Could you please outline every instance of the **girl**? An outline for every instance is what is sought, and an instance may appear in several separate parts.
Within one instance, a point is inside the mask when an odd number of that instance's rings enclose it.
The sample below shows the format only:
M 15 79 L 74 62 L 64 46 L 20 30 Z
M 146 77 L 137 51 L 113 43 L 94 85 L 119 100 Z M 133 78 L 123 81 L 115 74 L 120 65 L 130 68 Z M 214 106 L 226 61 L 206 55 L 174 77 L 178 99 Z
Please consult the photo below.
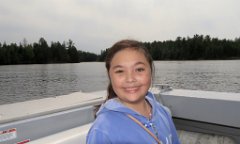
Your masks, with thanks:
M 125 143 L 134 144 L 155 144 L 159 143 L 164 144 L 180 144 L 179 140 L 177 136 L 176 130 L 170 115 L 163 106 L 156 101 L 154 95 L 148 91 L 152 82 L 153 68 L 153 62 L 151 57 L 147 50 L 142 43 L 134 40 L 122 40 L 113 45 L 108 51 L 105 64 L 107 69 L 109 80 L 110 80 L 108 88 L 108 96 L 106 102 L 101 107 L 97 113 L 97 117 L 87 136 L 87 144 L 127 144 Z

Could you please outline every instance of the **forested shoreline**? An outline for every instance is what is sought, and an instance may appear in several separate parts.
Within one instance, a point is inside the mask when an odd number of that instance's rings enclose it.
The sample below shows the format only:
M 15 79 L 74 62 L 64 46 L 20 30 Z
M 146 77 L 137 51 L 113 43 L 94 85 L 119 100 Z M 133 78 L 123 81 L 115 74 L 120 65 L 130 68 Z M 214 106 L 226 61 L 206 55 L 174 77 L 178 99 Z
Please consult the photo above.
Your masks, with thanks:
M 176 40 L 158 41 L 148 42 L 144 42 L 145 45 L 150 52 L 154 60 L 221 60 L 240 59 L 240 37 L 233 40 L 221 39 L 216 38 L 212 38 L 208 35 L 205 36 L 201 35 L 195 35 L 192 37 L 177 37 Z M 107 53 L 108 49 L 101 51 L 101 54 L 99 58 L 101 60 L 103 60 Z
M 143 42 L 150 52 L 154 60 L 219 60 L 236 59 L 240 59 L 240 38 L 236 38 L 233 40 L 224 39 L 212 38 L 208 35 L 205 36 L 201 35 L 195 35 L 192 37 L 177 37 L 176 40 L 159 41 L 147 42 Z M 75 47 L 73 41 L 71 40 L 62 43 L 58 42 L 53 42 L 49 45 L 44 38 L 40 38 L 39 41 L 32 44 L 28 44 L 25 38 L 18 46 L 16 43 L 7 44 L 5 43 L 0 43 L 0 65 L 23 64 L 36 64 L 59 63 L 76 63 L 83 62 L 100 61 L 104 61 L 108 48 L 101 51 L 101 54 L 97 54 L 83 51 Z
M 38 64 L 59 63 L 76 63 L 88 61 L 96 61 L 98 57 L 98 55 L 93 53 L 82 51 L 77 49 L 74 45 L 73 41 L 71 39 L 67 42 L 59 43 L 61 42 L 51 42 L 50 47 L 47 42 L 44 38 L 40 38 L 38 43 L 28 44 L 27 45 L 26 39 L 22 40 L 24 41 L 18 45 L 16 43 L 12 43 L 8 45 L 6 43 L 2 44 L 0 42 L 0 65 L 21 64 Z

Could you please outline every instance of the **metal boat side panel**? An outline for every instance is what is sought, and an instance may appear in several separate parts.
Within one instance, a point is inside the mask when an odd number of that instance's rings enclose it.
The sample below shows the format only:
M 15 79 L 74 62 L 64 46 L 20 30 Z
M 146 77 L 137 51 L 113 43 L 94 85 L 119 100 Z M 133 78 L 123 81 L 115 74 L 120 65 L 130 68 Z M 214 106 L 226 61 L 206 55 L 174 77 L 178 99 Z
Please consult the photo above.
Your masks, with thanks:
M 55 134 L 50 136 L 44 137 L 40 139 L 32 141 L 28 144 L 85 144 L 86 142 L 86 137 L 89 130 L 92 124 L 91 122 L 90 124 L 88 124 L 71 129 L 58 133 Z
M 166 105 L 171 110 L 174 117 L 199 121 L 215 124 L 223 125 L 227 126 L 240 128 L 240 101 L 237 100 L 240 99 L 240 94 L 238 93 L 229 93 L 213 92 L 209 92 L 189 90 L 172 90 L 172 91 L 161 93 L 161 99 L 164 105 Z
M 4 142 L 4 144 L 12 144 L 18 142 L 22 140 L 30 139 L 31 141 L 34 140 L 67 130 L 73 128 L 78 127 L 91 122 L 94 120 L 94 116 L 93 111 L 94 107 L 92 106 L 86 106 L 88 107 L 77 108 L 73 109 L 46 115 L 18 121 L 14 122 L 7 123 L 0 125 L 0 131 L 15 128 L 17 129 L 17 138 L 15 139 L 9 140 Z
M 38 116 L 45 115 L 62 111 L 70 109 L 72 109 L 89 105 L 93 105 L 101 103 L 103 101 L 104 97 L 100 95 L 89 94 L 89 93 L 76 92 L 68 95 L 59 96 L 55 97 L 41 99 L 35 100 L 16 103 L 4 105 L 0 105 L 0 124 L 13 121 L 30 118 Z
M 76 127 L 92 122 L 94 119 L 94 105 L 102 103 L 103 99 L 102 95 L 97 95 L 86 93 L 78 92 L 67 95 L 55 97 L 29 101 L 12 104 L 4 105 L 0 105 L 0 132 L 9 131 L 7 130 L 16 129 L 16 136 L 11 138 L 11 137 L 6 140 L 3 135 L 4 134 L 0 135 L 0 143 L 4 142 L 4 144 L 12 144 L 24 140 L 28 139 L 33 140 L 41 138 L 50 135 Z

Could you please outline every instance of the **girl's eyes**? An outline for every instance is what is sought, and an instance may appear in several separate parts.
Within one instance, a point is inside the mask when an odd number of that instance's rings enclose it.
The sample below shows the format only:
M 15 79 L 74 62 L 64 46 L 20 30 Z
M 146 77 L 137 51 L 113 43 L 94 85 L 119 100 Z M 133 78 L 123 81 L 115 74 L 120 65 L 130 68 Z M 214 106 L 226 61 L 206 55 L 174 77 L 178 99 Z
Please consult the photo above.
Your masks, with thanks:
M 136 67 L 135 72 L 142 72 L 146 70 L 143 68 L 137 68 Z M 115 73 L 119 74 L 124 72 L 124 70 L 118 69 L 120 70 L 116 70 Z
M 142 68 L 137 68 L 136 71 L 138 72 L 142 72 L 146 69 Z
M 123 73 L 123 70 L 116 70 L 115 73 Z

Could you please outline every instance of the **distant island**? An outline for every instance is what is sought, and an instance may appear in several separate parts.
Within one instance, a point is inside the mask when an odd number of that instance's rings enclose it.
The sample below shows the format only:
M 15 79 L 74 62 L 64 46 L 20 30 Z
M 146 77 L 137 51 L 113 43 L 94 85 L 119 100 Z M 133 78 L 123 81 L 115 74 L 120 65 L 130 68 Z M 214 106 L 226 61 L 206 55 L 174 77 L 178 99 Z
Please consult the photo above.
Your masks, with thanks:
M 204 36 L 202 35 L 195 35 L 192 37 L 177 37 L 176 40 L 159 41 L 147 42 L 143 42 L 144 44 L 150 52 L 154 60 L 219 60 L 236 59 L 240 59 L 240 38 L 236 38 L 233 40 L 224 39 L 212 38 L 208 35 Z M 97 54 L 83 51 L 77 49 L 74 45 L 72 39 L 62 43 L 58 42 L 52 42 L 49 46 L 45 38 L 40 38 L 38 43 L 28 44 L 25 38 L 18 46 L 15 42 L 8 45 L 5 43 L 0 43 L 0 65 L 23 64 L 37 64 L 60 63 L 77 63 L 81 62 L 104 61 L 108 50 L 108 48 L 102 49 L 101 54 Z

